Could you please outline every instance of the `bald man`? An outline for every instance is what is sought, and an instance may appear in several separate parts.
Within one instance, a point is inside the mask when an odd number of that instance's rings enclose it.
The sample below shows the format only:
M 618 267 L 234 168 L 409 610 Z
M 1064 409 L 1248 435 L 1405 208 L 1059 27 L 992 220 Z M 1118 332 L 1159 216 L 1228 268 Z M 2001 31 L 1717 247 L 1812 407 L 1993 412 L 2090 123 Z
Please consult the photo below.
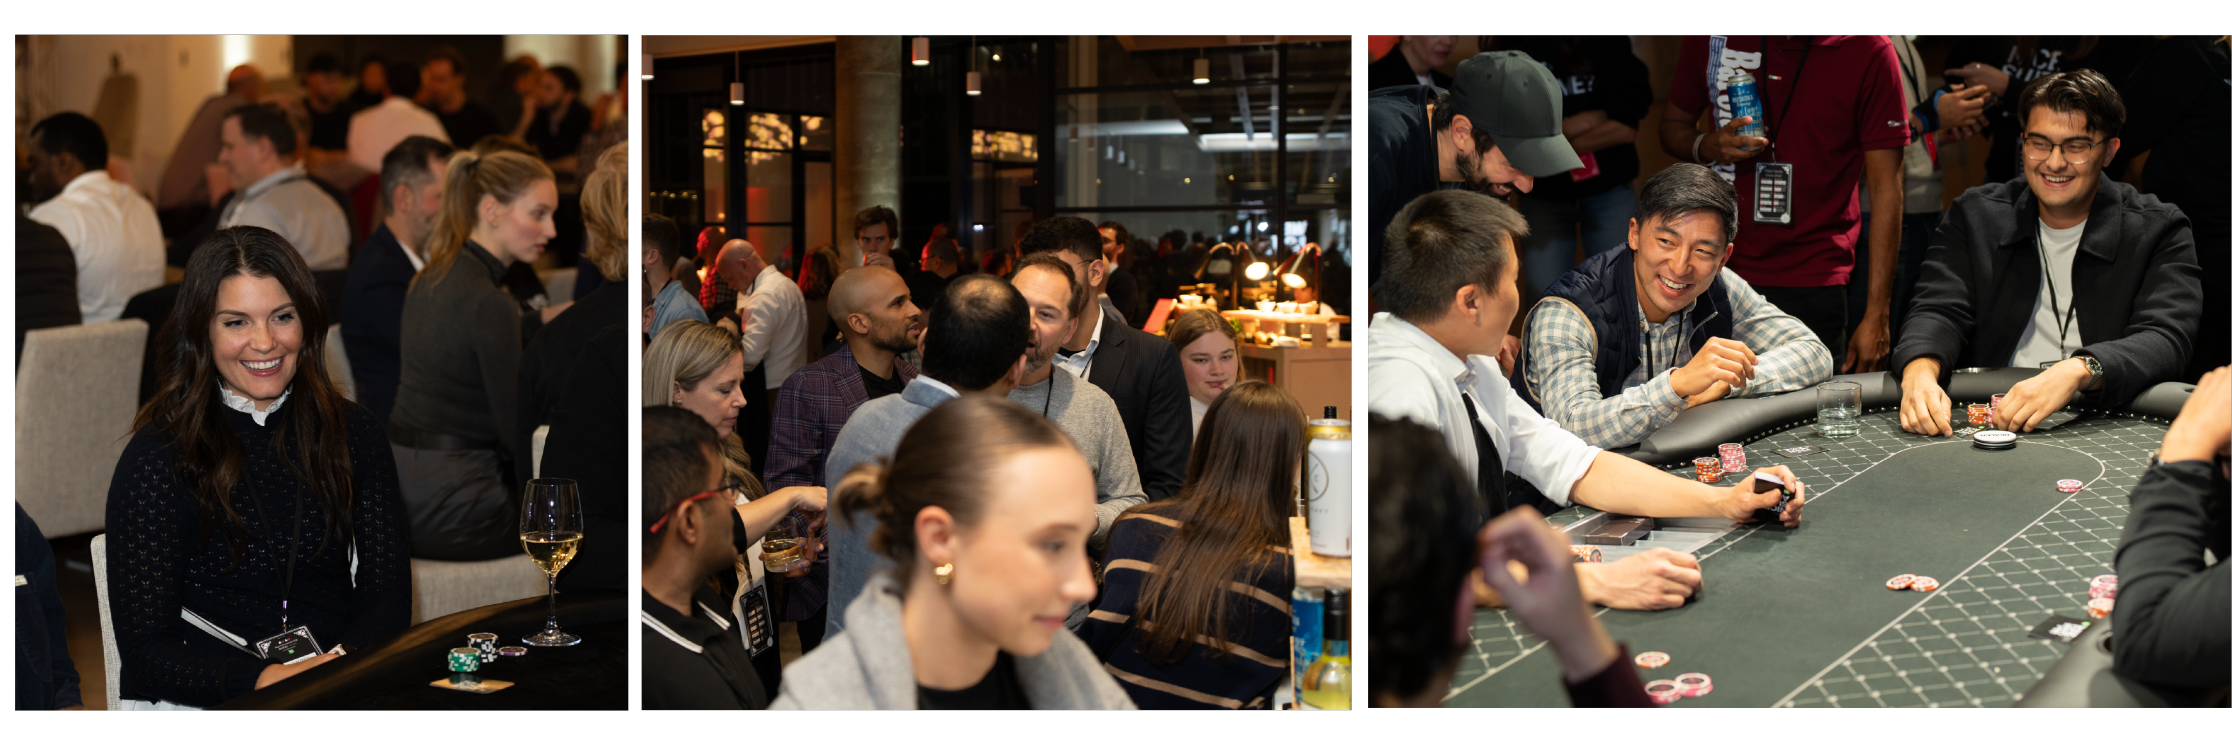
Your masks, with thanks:
M 254 65 L 242 64 L 232 69 L 228 74 L 224 92 L 205 101 L 190 121 L 171 155 L 156 193 L 156 208 L 165 214 L 165 228 L 180 222 L 189 225 L 215 209 L 214 202 L 223 196 L 211 196 L 207 167 L 219 161 L 222 123 L 228 110 L 260 101 L 264 86 L 264 76 Z M 192 217 L 181 219 L 171 218 L 172 211 L 182 211 Z
M 899 394 L 917 374 L 916 369 L 899 355 L 916 350 L 925 317 L 911 299 L 909 287 L 899 274 L 882 266 L 862 266 L 838 275 L 827 298 L 830 315 L 842 336 L 842 343 L 834 352 L 794 372 L 782 384 L 775 405 L 765 479 L 770 491 L 793 486 L 826 487 L 826 463 L 838 435 L 857 407 L 877 397 Z M 797 622 L 802 645 L 809 651 L 818 644 L 825 631 L 828 569 L 825 556 L 806 578 L 792 580 L 780 608 L 784 620 Z
M 772 414 L 780 385 L 806 363 L 806 305 L 797 284 L 774 268 L 752 244 L 743 239 L 731 239 L 722 246 L 714 270 L 738 295 L 747 403 L 739 418 L 738 431 L 753 459 L 753 471 L 764 477 Z

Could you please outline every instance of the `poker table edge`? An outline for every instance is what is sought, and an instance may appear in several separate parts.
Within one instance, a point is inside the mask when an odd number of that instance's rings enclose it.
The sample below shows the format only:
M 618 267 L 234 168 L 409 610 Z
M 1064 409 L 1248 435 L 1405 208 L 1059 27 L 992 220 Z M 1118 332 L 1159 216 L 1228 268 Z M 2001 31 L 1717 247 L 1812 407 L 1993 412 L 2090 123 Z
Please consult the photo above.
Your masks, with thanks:
M 1769 435 L 1816 421 L 1816 395 L 1811 386 L 1776 395 L 1717 401 L 1685 410 L 1672 422 L 1637 444 L 1608 450 L 1662 468 L 1676 467 L 1698 457 L 1716 456 L 1717 445 L 1730 442 L 1749 444 Z M 2008 368 L 1959 371 L 1952 375 L 1946 392 L 1955 404 L 1989 401 L 1991 395 L 2008 391 L 2016 383 L 2036 375 L 2040 369 Z M 2147 388 L 2127 406 L 2111 409 L 2107 413 L 2169 421 L 2177 416 L 2194 385 L 2166 381 Z M 1887 371 L 1834 376 L 1830 379 L 1861 384 L 1863 413 L 1896 411 L 1901 393 L 1898 384 Z
M 231 710 L 278 710 L 325 709 L 330 707 L 315 704 L 319 699 L 349 692 L 335 687 L 354 676 L 346 672 L 359 666 L 397 660 L 401 655 L 419 648 L 406 640 L 429 633 L 457 633 L 495 621 L 505 613 L 524 606 L 541 606 L 548 596 L 538 596 L 480 607 L 432 619 L 409 627 L 395 637 L 371 649 L 360 648 L 357 652 L 329 662 L 313 671 L 249 693 L 212 709 Z M 627 593 L 615 590 L 586 591 L 558 601 L 561 626 L 571 621 L 596 622 L 624 619 L 627 607 Z M 444 671 L 437 669 L 429 672 L 438 678 Z

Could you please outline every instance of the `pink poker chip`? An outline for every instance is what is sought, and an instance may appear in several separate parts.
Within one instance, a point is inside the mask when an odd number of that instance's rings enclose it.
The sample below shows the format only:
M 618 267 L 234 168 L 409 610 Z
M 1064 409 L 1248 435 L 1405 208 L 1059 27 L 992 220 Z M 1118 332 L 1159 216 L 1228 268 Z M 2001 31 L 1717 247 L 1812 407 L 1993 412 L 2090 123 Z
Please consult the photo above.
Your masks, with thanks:
M 2072 493 L 2082 490 L 2084 485 L 2080 480 L 2070 479 L 2064 479 L 2058 481 L 2056 485 L 2057 490 L 2063 493 Z

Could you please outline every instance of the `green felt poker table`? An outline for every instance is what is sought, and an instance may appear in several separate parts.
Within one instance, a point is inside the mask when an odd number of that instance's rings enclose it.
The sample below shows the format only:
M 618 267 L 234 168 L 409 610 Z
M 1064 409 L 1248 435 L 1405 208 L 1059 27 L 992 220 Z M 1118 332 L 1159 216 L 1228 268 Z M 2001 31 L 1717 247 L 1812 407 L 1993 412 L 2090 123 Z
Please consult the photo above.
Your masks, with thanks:
M 1979 450 L 1967 436 L 1920 437 L 1898 428 L 1898 385 L 1884 372 L 1835 378 L 1862 384 L 1861 431 L 1853 438 L 1824 438 L 1814 426 L 1815 391 L 1713 403 L 1692 410 L 1638 445 L 1616 451 L 1693 479 L 1692 458 L 1715 456 L 1719 443 L 1742 442 L 1751 469 L 1785 464 L 1808 488 L 1803 524 L 1795 529 L 1714 519 L 1659 519 L 1658 529 L 1633 547 L 1605 547 L 1609 561 L 1658 545 L 1688 551 L 1700 559 L 1704 587 L 1686 606 L 1659 612 L 1598 611 L 1607 631 L 1633 653 L 1659 650 L 1672 658 L 1663 668 L 1637 670 L 1645 682 L 1701 672 L 1712 678 L 1711 693 L 1670 703 L 1674 707 L 1870 707 L 2009 706 L 2023 700 L 2072 646 L 2028 634 L 2053 614 L 2084 619 L 2090 578 L 2110 572 L 2131 491 L 2192 386 L 2156 384 L 2127 407 L 2062 412 L 2006 450 Z M 1565 706 L 1557 661 L 1544 643 L 1498 609 L 1475 614 L 1471 645 L 1443 702 L 1449 706 Z M 1998 369 L 1956 373 L 1947 389 L 1956 407 L 2000 393 L 2037 370 Z M 1577 538 L 1605 515 L 1576 505 L 1549 518 Z M 2144 692 L 2089 694 L 2081 690 L 2056 698 L 2075 704 L 2147 704 Z M 1901 574 L 1931 575 L 1942 587 L 1927 593 L 1886 589 L 1886 580 Z M 2071 495 L 2055 489 L 2059 479 L 2080 479 L 2086 487 Z M 2072 684 L 2084 685 L 2108 674 L 2103 663 Z M 1787 457 L 1779 451 L 1811 447 L 1821 452 Z M 1723 487 L 1750 478 L 1729 473 Z

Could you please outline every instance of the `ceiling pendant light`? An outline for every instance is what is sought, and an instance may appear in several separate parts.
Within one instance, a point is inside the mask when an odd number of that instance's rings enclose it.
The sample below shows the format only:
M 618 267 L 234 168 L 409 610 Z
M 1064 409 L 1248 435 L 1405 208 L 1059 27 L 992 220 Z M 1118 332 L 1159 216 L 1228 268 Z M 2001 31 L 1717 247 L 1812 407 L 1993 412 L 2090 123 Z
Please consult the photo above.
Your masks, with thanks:
M 1199 85 L 1210 83 L 1210 62 L 1204 51 L 1202 57 L 1197 58 L 1194 62 L 1194 72 L 1192 83 Z
M 977 49 L 972 35 L 969 51 L 971 59 L 971 69 L 966 76 L 966 86 L 965 91 L 968 96 L 978 96 L 982 94 L 981 74 L 975 70 L 975 54 Z
M 927 36 L 913 37 L 911 49 L 911 63 L 915 66 L 929 66 L 929 46 L 930 42 Z
M 641 64 L 640 79 L 647 81 L 654 79 L 653 64 L 653 56 L 648 53 L 641 54 Z
M 745 103 L 744 90 L 744 85 L 742 81 L 742 71 L 740 61 L 740 51 L 736 55 L 735 79 L 729 84 L 729 103 L 733 106 L 741 106 Z

